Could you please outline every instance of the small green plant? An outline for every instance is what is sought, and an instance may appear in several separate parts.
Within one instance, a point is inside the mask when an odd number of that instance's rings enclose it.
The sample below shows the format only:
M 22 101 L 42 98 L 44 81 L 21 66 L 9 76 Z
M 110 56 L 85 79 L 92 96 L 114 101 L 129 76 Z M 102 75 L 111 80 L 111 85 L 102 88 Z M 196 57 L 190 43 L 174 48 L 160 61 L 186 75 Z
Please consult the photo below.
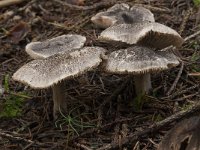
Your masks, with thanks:
M 163 117 L 159 114 L 155 114 L 152 119 L 152 121 L 158 122 L 163 120 Z
M 60 109 L 61 118 L 62 119 L 60 119 L 55 122 L 55 126 L 60 128 L 62 131 L 62 129 L 64 125 L 68 126 L 69 131 L 73 131 L 74 132 L 78 135 L 80 134 L 78 133 L 81 129 L 81 131 L 86 128 L 90 128 L 95 127 L 95 125 L 85 122 L 82 121 L 80 117 L 89 113 L 83 113 L 77 116 L 74 116 L 73 118 L 72 113 L 76 108 L 77 110 L 77 107 L 73 109 L 67 114 L 69 115 L 64 115 Z
M 191 57 L 190 59 L 193 63 L 194 62 L 200 59 L 200 53 L 198 52 L 194 52 Z
M 1 105 L 0 114 L 0 118 L 4 117 L 5 118 L 11 118 L 20 116 L 22 112 L 22 107 L 24 102 L 26 98 L 28 98 L 27 94 L 22 92 L 20 92 L 16 93 L 11 91 L 9 87 L 9 75 L 6 75 L 4 79 L 3 86 L 5 90 L 6 94 L 7 93 L 4 99 L 4 100 Z
M 6 75 L 4 79 L 4 84 L 3 85 L 6 92 L 9 92 L 9 75 Z
M 185 111 L 189 109 L 194 105 L 192 104 L 185 104 L 181 107 L 179 108 L 184 111 Z
M 7 118 L 11 118 L 20 116 L 22 111 L 22 108 L 25 98 L 20 96 L 12 95 L 10 95 L 6 97 L 5 102 L 3 102 L 2 107 L 3 107 L 1 112 L 0 113 L 0 118 L 4 117 Z M 22 92 L 21 94 L 23 94 Z
M 200 49 L 200 45 L 199 41 L 192 41 L 190 47 L 193 49 L 198 51 L 199 47 Z
M 191 57 L 190 60 L 192 62 L 194 62 L 195 63 L 193 64 L 191 66 L 191 71 L 194 72 L 200 72 L 200 68 L 199 64 L 196 64 L 195 61 L 196 62 L 200 60 L 200 53 L 198 52 L 194 52 Z
M 77 116 L 73 116 L 72 113 L 73 111 L 77 109 L 77 107 L 73 109 L 69 111 L 70 112 L 66 115 L 61 112 L 61 110 L 59 110 L 61 115 L 61 119 L 57 120 L 55 123 L 55 125 L 56 127 L 61 129 L 62 130 L 64 126 L 67 127 L 67 146 L 70 138 L 71 136 L 72 138 L 75 134 L 78 135 L 79 135 L 79 132 L 82 131 L 87 128 L 92 128 L 97 127 L 93 124 L 91 124 L 87 122 L 83 122 L 81 118 L 81 116 L 88 114 L 89 113 L 83 113 Z
M 194 5 L 197 7 L 199 7 L 200 5 L 200 0 L 193 0 Z

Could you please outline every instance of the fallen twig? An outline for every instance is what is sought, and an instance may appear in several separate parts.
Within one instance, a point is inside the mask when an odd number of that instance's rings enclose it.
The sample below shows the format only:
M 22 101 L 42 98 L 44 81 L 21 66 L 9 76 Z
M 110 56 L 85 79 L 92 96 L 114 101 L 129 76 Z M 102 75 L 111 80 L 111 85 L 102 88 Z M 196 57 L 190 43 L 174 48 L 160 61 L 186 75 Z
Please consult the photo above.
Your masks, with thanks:
M 188 73 L 188 76 L 193 76 L 196 77 L 194 76 L 199 77 L 200 76 L 200 72 L 194 72 L 192 73 Z
M 178 98 L 174 100 L 171 101 L 177 101 L 175 102 L 180 101 L 182 101 L 193 97 L 199 94 L 199 92 L 194 92 L 196 93 L 192 94 L 179 98 Z
M 125 82 L 123 82 L 121 86 L 114 91 L 112 95 L 107 98 L 99 107 L 98 109 L 102 109 L 106 104 L 116 98 L 120 93 L 121 92 L 125 89 L 130 81 L 130 76 L 128 76 Z
M 183 61 L 182 63 L 181 61 L 181 66 L 179 71 L 171 87 L 167 93 L 166 95 L 169 96 L 172 92 L 176 86 L 180 78 L 183 71 L 184 65 Z
M 188 23 L 189 18 L 193 11 L 193 8 L 189 8 L 187 11 L 185 16 L 183 17 L 182 22 L 180 26 L 179 35 L 180 33 L 180 36 L 185 29 L 187 21 Z
M 163 99 L 172 99 L 180 95 L 192 90 L 200 86 L 198 85 L 198 84 L 185 89 L 178 92 L 173 93 L 173 94 L 166 97 L 161 98 Z
M 76 146 L 85 150 L 92 150 L 92 149 L 84 145 L 79 143 L 75 143 Z
M 0 8 L 1 8 L 12 5 L 18 4 L 23 2 L 26 0 L 1 0 L 0 3 Z
M 94 134 L 94 133 L 104 129 L 106 129 L 111 126 L 118 123 L 128 122 L 137 119 L 135 118 L 126 118 L 122 119 L 116 120 L 107 124 L 101 126 L 97 128 L 92 128 L 88 129 L 81 133 L 77 136 L 74 136 L 71 140 L 70 138 L 70 142 L 75 140 L 80 137 L 82 137 L 88 135 Z
M 31 99 L 32 97 L 22 94 L 13 92 L 4 92 L 4 94 L 8 95 L 12 95 L 24 98 Z
M 121 142 L 123 146 L 124 145 L 128 143 L 132 143 L 142 137 L 146 135 L 151 133 L 156 132 L 162 128 L 176 121 L 178 121 L 182 119 L 190 116 L 199 111 L 200 111 L 200 102 L 195 103 L 192 107 L 187 110 L 184 110 L 177 113 L 161 121 L 156 123 L 148 128 L 147 128 L 142 131 L 136 131 L 135 133 L 131 134 L 125 138 L 124 137 Z M 115 149 L 119 147 L 119 145 L 115 143 L 110 143 L 96 150 L 104 150 Z
M 61 28 L 60 29 L 71 31 L 69 30 L 78 30 L 82 28 L 80 27 L 82 27 L 90 21 L 90 17 L 92 16 L 88 16 L 73 25 L 68 27 L 66 25 L 58 23 L 50 22 L 46 22 L 51 25 L 52 25 L 57 28 Z
M 70 4 L 66 2 L 59 0 L 53 0 L 56 2 L 60 4 L 68 7 L 72 9 L 82 10 L 86 10 L 97 9 L 103 7 L 112 5 L 116 3 L 117 2 L 113 0 L 109 1 L 102 2 L 96 3 L 90 6 L 81 6 Z
M 169 13 L 172 11 L 170 9 L 166 8 L 161 8 L 148 5 L 140 4 L 135 4 L 136 6 L 140 6 L 148 9 L 154 12 L 165 13 Z
M 4 131 L 1 129 L 0 130 L 0 136 L 5 137 L 10 139 L 14 139 L 19 141 L 23 141 L 29 143 L 35 143 L 31 140 L 30 140 L 23 138 L 13 135 L 10 133 L 8 133 Z
M 47 147 L 51 147 L 52 145 L 47 144 L 34 141 L 24 138 L 18 136 L 13 133 L 8 132 L 6 131 L 2 131 L 4 130 L 0 129 L 0 135 L 1 137 L 5 137 L 5 138 L 18 141 L 22 141 L 28 143 L 33 146 Z
M 185 42 L 195 37 L 200 34 L 200 30 L 191 35 L 187 36 L 184 40 Z

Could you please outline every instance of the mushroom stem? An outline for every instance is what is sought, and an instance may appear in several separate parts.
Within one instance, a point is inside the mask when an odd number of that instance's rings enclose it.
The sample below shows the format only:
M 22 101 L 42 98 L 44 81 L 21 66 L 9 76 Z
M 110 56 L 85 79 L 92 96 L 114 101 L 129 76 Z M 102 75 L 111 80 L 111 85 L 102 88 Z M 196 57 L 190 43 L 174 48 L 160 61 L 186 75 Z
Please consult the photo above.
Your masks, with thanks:
M 148 94 L 150 89 L 152 88 L 151 83 L 151 78 L 150 73 L 146 73 L 146 74 L 135 75 L 134 77 L 135 87 L 135 91 L 137 95 L 138 96 L 146 94 Z
M 53 109 L 53 115 L 54 119 L 57 119 L 58 115 L 57 115 L 60 109 L 61 110 L 65 109 L 65 103 L 66 105 L 65 98 L 64 83 L 64 81 L 62 81 L 56 84 L 52 87 L 53 95 L 53 100 L 54 104 Z

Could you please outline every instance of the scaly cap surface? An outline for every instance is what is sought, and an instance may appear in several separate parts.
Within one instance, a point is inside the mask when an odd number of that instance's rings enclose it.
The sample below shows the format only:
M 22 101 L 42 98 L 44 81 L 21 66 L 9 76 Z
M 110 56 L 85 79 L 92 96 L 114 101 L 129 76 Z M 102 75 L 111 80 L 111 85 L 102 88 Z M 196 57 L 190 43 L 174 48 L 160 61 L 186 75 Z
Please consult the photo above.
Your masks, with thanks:
M 27 45 L 25 49 L 26 49 L 26 51 L 33 59 L 37 59 L 46 58 L 52 55 L 62 52 L 71 52 L 82 47 L 83 47 L 84 44 L 86 40 L 87 39 L 83 36 L 75 34 L 66 34 L 68 35 L 64 35 L 60 36 L 50 39 L 47 40 L 42 42 L 32 42 Z
M 159 23 L 151 22 L 138 22 L 140 23 L 128 24 L 121 24 L 115 25 L 106 29 L 100 34 L 99 39 L 105 41 L 120 41 L 129 44 L 138 44 L 144 46 L 152 47 L 161 49 L 171 45 L 178 47 L 181 46 L 184 40 L 183 39 L 176 31 L 171 28 Z
M 117 51 L 112 52 L 108 57 L 107 61 L 103 64 L 104 69 L 108 72 L 120 74 L 141 74 L 155 72 L 167 69 L 178 65 L 179 63 L 178 59 L 174 54 L 169 52 L 170 51 L 160 51 L 158 52 L 148 48 L 139 46 L 133 46 L 131 47 L 126 49 L 122 49 Z
M 151 22 L 155 22 L 154 16 L 151 12 L 151 11 L 143 7 L 138 6 L 134 6 L 130 8 L 129 5 L 123 3 L 121 4 L 117 4 L 113 6 L 106 11 L 98 13 L 94 16 L 91 19 L 92 22 L 98 26 L 102 28 L 107 28 L 115 24 L 129 23 L 130 24 L 137 22 L 147 21 Z
M 104 55 L 105 51 L 105 49 L 98 47 L 86 47 L 79 50 L 69 53 L 68 52 L 56 54 L 44 59 L 42 59 L 34 60 L 26 64 L 14 73 L 13 78 L 15 80 L 28 85 L 33 88 L 39 88 L 37 89 L 47 88 L 54 85 L 55 84 L 62 80 L 76 76 L 81 74 L 87 71 L 92 69 L 100 64 L 102 60 L 100 55 Z

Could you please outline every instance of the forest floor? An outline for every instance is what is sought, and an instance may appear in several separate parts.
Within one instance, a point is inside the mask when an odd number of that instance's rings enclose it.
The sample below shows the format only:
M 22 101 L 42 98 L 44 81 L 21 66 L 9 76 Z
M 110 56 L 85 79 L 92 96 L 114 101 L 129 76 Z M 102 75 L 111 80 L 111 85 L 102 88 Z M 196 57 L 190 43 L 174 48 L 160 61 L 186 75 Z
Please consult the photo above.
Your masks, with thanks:
M 45 1 L 41 0 L 26 0 L 16 5 L 7 6 L 0 8 L 0 150 L 9 149 L 19 150 L 32 149 L 83 149 L 87 150 L 94 149 L 130 149 L 135 150 L 156 149 L 165 134 L 173 127 L 177 120 L 171 122 L 163 125 L 159 129 L 155 129 L 155 124 L 175 114 L 181 111 L 186 111 L 199 101 L 200 97 L 199 85 L 200 81 L 200 47 L 200 36 L 195 36 L 186 41 L 181 48 L 178 49 L 178 53 L 182 61 L 180 65 L 169 70 L 160 72 L 152 75 L 152 82 L 153 88 L 152 93 L 144 97 L 145 103 L 140 105 L 141 109 L 135 110 L 130 102 L 135 98 L 133 82 L 128 75 L 114 75 L 103 73 L 96 69 L 66 82 L 66 89 L 69 113 L 60 117 L 57 121 L 53 121 L 52 108 L 53 104 L 51 90 L 34 90 L 29 87 L 14 81 L 11 78 L 14 72 L 23 65 L 32 60 L 25 52 L 25 45 L 32 41 L 41 41 L 64 34 L 75 33 L 83 35 L 87 37 L 86 46 L 97 45 L 107 48 L 107 45 L 98 42 L 97 37 L 102 30 L 96 27 L 90 20 L 96 13 L 105 10 L 114 4 L 123 2 L 132 5 L 139 4 L 151 10 L 154 14 L 156 22 L 164 24 L 176 30 L 184 38 L 199 32 L 200 28 L 200 8 L 194 1 L 176 0 L 114 0 L 110 2 L 104 1 L 108 4 L 96 8 L 98 0 L 90 1 L 86 0 L 83 7 L 70 7 L 62 3 L 58 0 Z M 152 132 L 142 132 L 146 129 L 152 129 Z

